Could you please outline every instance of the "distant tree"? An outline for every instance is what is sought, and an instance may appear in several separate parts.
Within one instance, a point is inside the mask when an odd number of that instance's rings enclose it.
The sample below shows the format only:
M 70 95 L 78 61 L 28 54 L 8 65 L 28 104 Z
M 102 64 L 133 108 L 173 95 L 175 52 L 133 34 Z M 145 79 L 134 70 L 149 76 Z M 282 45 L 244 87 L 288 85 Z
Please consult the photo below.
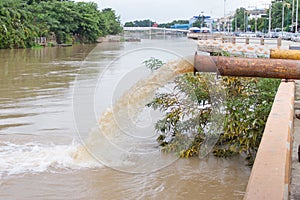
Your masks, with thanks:
M 272 1 L 272 9 L 271 18 L 272 22 L 271 24 L 271 28 L 273 31 L 276 27 L 277 28 L 281 29 L 282 25 L 282 7 L 284 4 L 284 29 L 285 31 L 289 31 L 292 24 L 292 0 L 284 0 L 284 2 L 279 0 L 274 0 L 276 1 Z M 250 13 L 244 8 L 240 8 L 235 11 L 234 18 L 233 23 L 232 21 L 232 26 L 235 27 L 239 28 L 241 31 L 245 30 L 245 25 L 248 25 L 247 24 L 251 26 L 251 30 L 254 31 L 255 29 L 255 24 L 256 22 L 257 30 L 260 31 L 267 30 L 268 28 L 268 19 L 270 10 L 268 9 L 265 15 L 256 19 L 258 20 L 252 19 L 248 21 L 247 20 L 247 15 Z M 295 14 L 294 17 L 293 21 L 295 22 Z
M 292 0 L 286 0 L 284 1 L 276 1 L 272 2 L 272 29 L 279 28 L 283 27 L 282 26 L 282 7 L 284 4 L 284 16 L 285 14 L 284 27 L 287 32 L 289 29 L 289 25 L 291 25 L 292 17 L 291 19 L 292 5 Z M 295 22 L 295 19 L 294 20 Z
M 132 22 L 127 22 L 131 24 L 132 23 L 134 27 L 152 27 L 152 25 L 156 22 L 154 22 L 149 19 L 145 19 L 147 20 L 136 20 Z
M 205 16 L 203 15 L 199 15 L 197 19 L 193 24 L 193 27 L 205 27 Z
M 246 9 L 241 7 L 242 8 L 238 8 L 235 12 L 234 19 L 232 25 L 233 27 L 237 27 L 240 31 L 244 31 L 246 27 L 245 28 L 246 24 L 246 20 L 245 22 L 247 14 L 247 13 Z
M 173 20 L 172 22 L 166 23 L 158 24 L 158 27 L 166 28 L 170 28 L 172 26 L 176 24 L 188 24 L 189 22 L 189 20 Z
M 132 22 L 126 22 L 124 25 L 124 27 L 134 27 L 134 23 Z

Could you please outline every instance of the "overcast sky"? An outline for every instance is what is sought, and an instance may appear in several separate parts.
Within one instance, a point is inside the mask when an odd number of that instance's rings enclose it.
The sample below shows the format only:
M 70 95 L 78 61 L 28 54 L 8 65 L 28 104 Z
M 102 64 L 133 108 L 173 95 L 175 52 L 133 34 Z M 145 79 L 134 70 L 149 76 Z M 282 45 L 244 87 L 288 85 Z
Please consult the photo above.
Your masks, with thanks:
M 115 11 L 117 15 L 121 17 L 121 22 L 124 23 L 128 21 L 148 19 L 159 23 L 170 22 L 177 19 L 184 19 L 188 20 L 193 16 L 198 16 L 202 11 L 204 15 L 215 17 L 222 17 L 224 14 L 224 0 L 122 0 L 75 0 L 78 1 L 83 1 L 88 2 L 92 1 L 98 4 L 99 9 L 107 8 L 111 8 Z M 225 8 L 226 14 L 235 11 L 237 8 L 242 7 L 249 9 L 255 7 L 260 8 L 264 8 L 268 6 L 266 5 L 272 1 L 270 0 L 226 0 Z

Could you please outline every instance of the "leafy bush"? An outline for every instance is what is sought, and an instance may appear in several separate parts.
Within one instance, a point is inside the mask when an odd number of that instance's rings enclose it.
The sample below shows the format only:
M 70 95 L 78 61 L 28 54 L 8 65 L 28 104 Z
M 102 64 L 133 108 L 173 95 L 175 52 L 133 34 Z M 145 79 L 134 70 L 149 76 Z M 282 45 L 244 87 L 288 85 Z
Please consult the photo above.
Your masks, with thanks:
M 155 71 L 156 70 L 165 64 L 166 63 L 164 63 L 160 60 L 153 57 L 151 57 L 151 58 L 143 62 L 143 64 L 146 64 L 144 65 L 152 71 Z
M 213 154 L 220 157 L 225 157 L 236 154 L 245 154 L 249 164 L 251 165 L 255 158 L 269 113 L 280 81 L 275 79 L 253 78 L 223 77 L 216 79 L 216 75 L 212 74 L 196 73 L 195 75 L 190 73 L 179 76 L 175 79 L 174 93 L 158 93 L 152 102 L 147 105 L 164 113 L 164 116 L 156 123 L 155 128 L 159 135 L 157 139 L 163 151 L 170 152 L 178 152 L 181 157 L 187 157 L 201 155 L 200 148 L 207 137 L 211 137 L 212 133 L 219 137 L 213 149 Z M 214 130 L 214 122 L 217 127 Z

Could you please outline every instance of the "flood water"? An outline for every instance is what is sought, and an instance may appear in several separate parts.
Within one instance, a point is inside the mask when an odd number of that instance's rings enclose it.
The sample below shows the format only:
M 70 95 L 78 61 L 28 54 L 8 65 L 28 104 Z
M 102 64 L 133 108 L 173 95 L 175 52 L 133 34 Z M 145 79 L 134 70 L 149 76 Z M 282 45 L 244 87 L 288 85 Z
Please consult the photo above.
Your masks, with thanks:
M 242 199 L 251 170 L 246 166 L 243 158 L 224 159 L 211 156 L 204 158 L 179 159 L 160 153 L 155 141 L 154 124 L 160 115 L 144 109 L 136 119 L 130 119 L 135 129 L 124 129 L 128 135 L 139 140 L 119 140 L 114 143 L 97 143 L 99 152 L 92 152 L 94 159 L 88 158 L 74 159 L 78 152 L 78 148 L 85 147 L 94 132 L 94 128 L 102 114 L 120 98 L 124 92 L 142 78 L 149 76 L 150 72 L 143 66 L 142 62 L 152 57 L 166 61 L 193 55 L 196 49 L 196 43 L 185 38 L 165 39 L 144 39 L 140 42 L 124 43 L 104 43 L 96 45 L 78 45 L 71 47 L 17 50 L 0 50 L 0 186 L 0 199 L 220 199 L 225 200 Z M 130 155 L 123 153 L 124 147 L 128 153 L 135 151 L 147 160 L 140 160 L 140 169 L 130 164 Z M 132 104 L 137 103 L 128 100 L 127 103 Z M 117 151 L 121 145 L 120 155 Z M 123 127 L 121 120 L 119 126 Z

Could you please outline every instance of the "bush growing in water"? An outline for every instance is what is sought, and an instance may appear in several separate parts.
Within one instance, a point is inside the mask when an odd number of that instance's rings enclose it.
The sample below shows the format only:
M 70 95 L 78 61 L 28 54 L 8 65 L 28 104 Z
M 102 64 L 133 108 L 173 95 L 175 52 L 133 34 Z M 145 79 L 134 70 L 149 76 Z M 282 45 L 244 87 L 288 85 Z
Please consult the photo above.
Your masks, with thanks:
M 174 93 L 159 93 L 147 106 L 157 109 L 163 112 L 164 116 L 156 123 L 155 128 L 160 135 L 157 139 L 163 151 L 169 152 L 174 151 L 179 153 L 181 157 L 189 157 L 198 155 L 200 147 L 207 136 L 207 130 L 211 125 L 210 119 L 215 101 L 222 101 L 222 119 L 221 132 L 217 142 L 213 149 L 213 154 L 220 157 L 226 157 L 237 154 L 245 154 L 249 165 L 253 164 L 262 136 L 267 119 L 278 87 L 280 83 L 280 80 L 261 78 L 219 77 L 217 88 L 212 86 L 216 84 L 215 75 L 211 74 L 195 74 L 189 73 L 180 76 L 175 79 Z M 218 93 L 225 95 L 225 103 Z M 216 94 L 219 99 L 212 96 L 212 92 Z
M 149 68 L 152 72 L 156 70 L 165 64 L 166 63 L 164 63 L 160 60 L 156 58 L 152 57 L 150 59 L 143 62 L 143 64 L 145 64 L 147 68 Z

